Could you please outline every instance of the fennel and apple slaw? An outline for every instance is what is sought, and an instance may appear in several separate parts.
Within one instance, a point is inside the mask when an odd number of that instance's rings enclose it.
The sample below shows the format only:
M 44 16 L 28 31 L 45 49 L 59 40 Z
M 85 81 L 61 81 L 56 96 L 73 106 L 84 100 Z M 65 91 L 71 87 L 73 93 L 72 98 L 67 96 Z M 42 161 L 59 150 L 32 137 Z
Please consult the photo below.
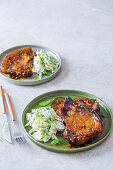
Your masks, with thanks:
M 41 78 L 42 80 L 42 76 L 45 75 L 50 75 L 48 74 L 53 73 L 57 70 L 58 66 L 58 62 L 57 64 L 50 55 L 46 53 L 44 53 L 42 49 L 41 50 L 37 50 L 36 55 L 35 57 L 34 55 L 33 64 L 33 72 L 38 74 L 40 80 Z
M 27 113 L 26 117 L 28 121 L 28 124 L 27 122 L 26 126 L 30 126 L 31 127 L 31 131 L 30 129 L 29 134 L 36 140 L 46 142 L 50 140 L 50 139 L 55 140 L 57 140 L 54 142 L 58 142 L 58 139 L 56 135 L 57 131 L 63 131 L 65 128 L 65 124 L 64 126 L 63 121 L 56 113 L 51 107 L 52 106 L 47 106 L 43 107 L 34 109 L 32 109 L 30 113 Z

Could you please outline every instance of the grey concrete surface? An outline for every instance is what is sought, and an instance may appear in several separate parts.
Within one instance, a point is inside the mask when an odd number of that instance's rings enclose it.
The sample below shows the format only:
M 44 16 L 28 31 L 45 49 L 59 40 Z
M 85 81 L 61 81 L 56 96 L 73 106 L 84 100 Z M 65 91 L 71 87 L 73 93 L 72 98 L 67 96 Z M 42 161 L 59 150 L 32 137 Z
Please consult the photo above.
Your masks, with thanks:
M 0 83 L 10 95 L 13 106 L 20 130 L 24 133 L 21 123 L 21 116 L 24 108 L 32 99 L 41 94 L 49 91 L 61 89 L 73 89 L 82 90 L 93 94 L 99 97 L 105 101 L 113 112 L 113 0 L 39 0 L 9 0 L 0 0 L 0 53 L 9 48 L 17 45 L 26 44 L 36 44 L 46 46 L 58 52 L 62 57 L 62 71 L 56 78 L 51 81 L 41 85 L 27 87 L 10 84 L 0 79 Z M 1 131 L 0 132 L 0 170 L 72 170 L 70 169 L 79 170 L 113 170 L 113 130 L 107 140 L 97 147 L 88 151 L 80 153 L 72 154 L 55 153 L 43 149 L 31 142 L 26 136 L 26 144 L 21 145 L 15 144 L 8 144 L 3 137 Z M 1 112 L 1 105 L 0 108 L 0 129 L 1 129 L 3 122 L 3 116 Z

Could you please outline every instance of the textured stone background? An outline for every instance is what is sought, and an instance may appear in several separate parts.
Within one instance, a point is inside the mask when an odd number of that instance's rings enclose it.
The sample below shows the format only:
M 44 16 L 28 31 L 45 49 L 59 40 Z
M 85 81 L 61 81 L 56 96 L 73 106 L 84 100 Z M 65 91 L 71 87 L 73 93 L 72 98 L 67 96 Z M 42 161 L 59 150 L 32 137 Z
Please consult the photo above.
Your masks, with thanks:
M 3 85 L 4 89 L 10 94 L 20 130 L 24 133 L 21 123 L 21 115 L 24 108 L 32 99 L 41 94 L 50 91 L 60 89 L 73 89 L 82 90 L 93 94 L 99 97 L 105 101 L 113 112 L 113 0 L 41 0 L 18 0 L 0 0 L 0 53 L 9 48 L 17 45 L 26 44 L 33 44 L 46 46 L 58 52 L 62 57 L 62 65 L 63 65 L 61 73 L 53 80 L 44 84 L 35 86 L 17 86 L 6 82 L 0 79 L 0 85 Z M 72 169 L 79 170 L 113 170 L 113 131 L 106 141 L 97 147 L 91 150 L 85 152 L 73 154 L 54 153 L 43 149 L 33 143 L 26 137 L 27 143 L 19 146 L 18 144 L 12 145 L 8 144 L 3 137 L 0 131 L 0 170 L 68 170 Z M 0 113 L 0 130 L 3 122 L 3 117 Z

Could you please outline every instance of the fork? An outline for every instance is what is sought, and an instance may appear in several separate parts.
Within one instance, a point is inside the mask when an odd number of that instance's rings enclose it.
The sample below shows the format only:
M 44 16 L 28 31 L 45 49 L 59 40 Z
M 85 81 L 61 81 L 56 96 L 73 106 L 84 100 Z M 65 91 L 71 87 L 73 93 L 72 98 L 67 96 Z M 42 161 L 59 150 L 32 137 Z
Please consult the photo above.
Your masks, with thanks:
M 25 138 L 24 137 L 19 131 L 16 125 L 16 123 L 13 110 L 11 104 L 10 99 L 8 93 L 3 94 L 5 95 L 6 101 L 10 112 L 13 123 L 14 127 L 13 139 L 17 142 L 20 143 L 25 142 Z

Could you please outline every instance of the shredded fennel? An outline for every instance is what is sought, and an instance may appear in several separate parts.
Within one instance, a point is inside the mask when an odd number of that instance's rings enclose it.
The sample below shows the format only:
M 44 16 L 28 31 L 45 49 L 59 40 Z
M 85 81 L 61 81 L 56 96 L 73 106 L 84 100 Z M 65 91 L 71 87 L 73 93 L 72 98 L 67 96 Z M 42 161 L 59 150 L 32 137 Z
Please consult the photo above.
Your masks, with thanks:
M 42 76 L 45 75 L 49 75 L 51 73 L 55 72 L 58 67 L 58 63 L 56 63 L 50 55 L 46 53 L 44 53 L 42 49 L 41 50 L 37 50 L 36 55 L 35 57 L 34 55 L 33 66 L 33 72 L 38 74 L 40 80 L 41 78 L 42 80 Z
M 29 132 L 30 135 L 36 140 L 46 142 L 50 140 L 51 138 L 52 140 L 57 139 L 56 135 L 57 131 L 63 131 L 65 127 L 65 124 L 64 126 L 63 121 L 55 112 L 50 106 L 45 106 L 47 107 L 36 108 L 38 109 L 32 109 L 31 113 L 27 113 L 26 117 L 28 121 L 28 124 L 27 122 L 26 126 L 30 126 L 32 127 L 30 131 Z

